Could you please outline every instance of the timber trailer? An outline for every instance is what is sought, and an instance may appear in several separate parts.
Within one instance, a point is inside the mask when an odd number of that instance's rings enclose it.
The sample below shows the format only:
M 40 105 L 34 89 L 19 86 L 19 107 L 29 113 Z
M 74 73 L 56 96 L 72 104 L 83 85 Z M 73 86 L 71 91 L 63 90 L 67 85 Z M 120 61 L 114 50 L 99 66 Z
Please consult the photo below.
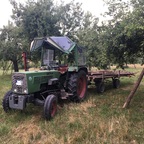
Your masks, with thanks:
M 60 37 L 56 37 L 52 37 L 42 38 L 35 38 L 31 44 L 30 51 L 33 52 L 40 49 L 41 57 L 41 69 L 38 71 L 34 71 L 14 72 L 12 75 L 12 86 L 11 90 L 6 93 L 3 99 L 2 105 L 5 112 L 11 111 L 9 110 L 14 109 L 24 110 L 28 103 L 32 103 L 36 105 L 43 106 L 44 119 L 48 120 L 52 119 L 55 115 L 57 110 L 57 104 L 60 99 L 69 99 L 75 102 L 79 102 L 83 101 L 86 96 L 87 88 L 87 79 L 88 71 L 86 67 L 86 63 L 83 49 L 70 39 L 64 36 Z

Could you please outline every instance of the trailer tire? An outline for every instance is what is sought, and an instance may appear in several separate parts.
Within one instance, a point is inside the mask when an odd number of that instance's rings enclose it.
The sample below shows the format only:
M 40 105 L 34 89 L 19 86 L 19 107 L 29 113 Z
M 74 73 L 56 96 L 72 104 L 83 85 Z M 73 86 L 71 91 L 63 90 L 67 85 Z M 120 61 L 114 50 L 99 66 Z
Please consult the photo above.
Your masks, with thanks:
M 120 87 L 120 80 L 118 79 L 113 79 L 113 87 L 117 89 L 118 88 Z
M 68 86 L 68 92 L 72 94 L 70 97 L 70 100 L 74 102 L 80 102 L 84 100 L 86 96 L 87 88 L 87 80 L 86 73 L 82 70 L 77 73 L 75 73 L 71 74 L 71 75 L 69 79 Z
M 57 111 L 57 97 L 55 95 L 51 94 L 52 95 L 48 95 L 45 101 L 44 106 L 44 118 L 47 120 L 51 120 L 55 115 Z
M 9 98 L 12 93 L 11 89 L 10 91 L 8 91 L 5 95 L 3 99 L 2 104 L 3 109 L 6 113 L 10 111 L 11 109 L 9 106 Z
M 100 82 L 99 85 L 98 83 L 96 88 L 98 93 L 103 93 L 105 90 L 105 86 L 104 82 Z

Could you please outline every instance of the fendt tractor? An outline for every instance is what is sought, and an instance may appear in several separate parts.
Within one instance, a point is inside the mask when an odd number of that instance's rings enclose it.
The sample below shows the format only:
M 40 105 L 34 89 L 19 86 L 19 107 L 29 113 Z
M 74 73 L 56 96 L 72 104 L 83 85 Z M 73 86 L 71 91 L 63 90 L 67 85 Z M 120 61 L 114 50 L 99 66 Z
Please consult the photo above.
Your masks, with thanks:
M 75 102 L 80 102 L 86 97 L 87 87 L 87 77 L 88 71 L 85 64 L 85 59 L 84 52 L 83 48 L 77 45 L 77 44 L 67 37 L 61 36 L 63 37 L 54 37 L 41 38 L 35 38 L 31 44 L 30 51 L 33 52 L 40 49 L 41 57 L 41 66 L 40 70 L 36 71 L 13 72 L 12 77 L 12 86 L 11 90 L 6 93 L 3 99 L 2 105 L 5 112 L 11 111 L 9 110 L 14 109 L 24 110 L 29 102 L 35 105 L 43 106 L 44 116 L 45 120 L 49 120 L 55 116 L 57 109 L 57 104 L 60 100 L 64 99 L 68 99 Z

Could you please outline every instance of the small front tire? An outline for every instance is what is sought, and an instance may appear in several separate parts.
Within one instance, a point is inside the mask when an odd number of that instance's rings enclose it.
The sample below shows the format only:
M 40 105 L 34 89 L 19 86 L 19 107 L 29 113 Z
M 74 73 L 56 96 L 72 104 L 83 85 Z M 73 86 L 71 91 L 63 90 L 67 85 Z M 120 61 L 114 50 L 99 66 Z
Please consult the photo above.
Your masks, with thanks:
M 47 97 L 44 104 L 44 118 L 47 120 L 51 120 L 55 115 L 57 111 L 57 97 L 54 95 L 52 94 L 48 96 Z
M 3 109 L 6 113 L 10 111 L 11 109 L 9 106 L 9 98 L 12 93 L 11 89 L 10 91 L 8 91 L 5 95 L 3 99 L 2 104 Z

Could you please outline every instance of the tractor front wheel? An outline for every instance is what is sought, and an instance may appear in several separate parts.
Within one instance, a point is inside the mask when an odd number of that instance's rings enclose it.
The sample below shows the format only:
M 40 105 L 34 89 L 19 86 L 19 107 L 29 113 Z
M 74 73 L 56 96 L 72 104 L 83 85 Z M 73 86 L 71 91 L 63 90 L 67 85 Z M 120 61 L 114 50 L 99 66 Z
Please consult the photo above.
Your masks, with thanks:
M 44 104 L 44 118 L 47 120 L 51 120 L 55 115 L 57 111 L 57 97 L 54 95 L 51 95 L 47 96 L 47 97 Z
M 12 91 L 8 91 L 5 95 L 2 102 L 2 106 L 5 112 L 7 112 L 11 110 L 11 108 L 9 106 L 9 98 L 12 93 Z
M 72 95 L 70 96 L 70 100 L 76 102 L 81 102 L 86 97 L 87 87 L 87 80 L 86 73 L 82 70 L 77 73 L 75 73 L 71 74 L 68 85 L 68 89 L 69 91 Z

